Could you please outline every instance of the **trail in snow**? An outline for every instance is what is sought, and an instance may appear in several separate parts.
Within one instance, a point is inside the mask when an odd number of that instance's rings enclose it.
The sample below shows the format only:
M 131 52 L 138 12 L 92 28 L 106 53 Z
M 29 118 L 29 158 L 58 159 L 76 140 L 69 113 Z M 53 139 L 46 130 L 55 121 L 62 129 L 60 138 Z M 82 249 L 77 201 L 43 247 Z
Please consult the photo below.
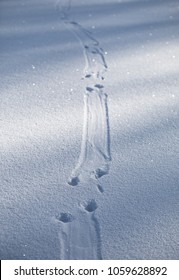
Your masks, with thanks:
M 104 79 L 104 74 L 107 69 L 107 64 L 105 60 L 104 53 L 97 40 L 93 38 L 92 34 L 75 21 L 70 21 L 69 14 L 71 7 L 71 1 L 68 2 L 68 5 L 63 5 L 63 1 L 58 1 L 56 7 L 63 22 L 70 31 L 73 32 L 81 44 L 83 51 L 86 64 L 84 70 L 84 77 L 88 83 L 85 90 L 84 97 L 84 118 L 81 151 L 78 161 L 70 176 L 68 183 L 73 186 L 78 185 L 79 182 L 89 178 L 96 184 L 98 191 L 103 192 L 103 188 L 99 183 L 98 179 L 109 172 L 109 164 L 111 160 L 110 145 L 110 135 L 108 111 L 107 95 L 104 90 L 102 82 Z M 99 223 L 95 215 L 95 211 L 98 207 L 96 201 L 93 199 L 81 206 L 76 217 L 68 213 L 62 213 L 54 218 L 59 227 L 60 257 L 62 259 L 102 259 L 100 227 Z
M 58 216 L 56 216 L 56 223 L 58 223 L 59 229 L 60 253 L 60 259 L 67 260 L 71 259 L 78 260 L 83 260 L 87 259 L 89 260 L 98 259 L 102 259 L 101 248 L 100 230 L 98 221 L 95 216 L 95 211 L 97 207 L 95 200 L 91 200 L 85 204 L 80 206 L 78 217 L 74 218 L 71 214 L 67 213 L 62 213 Z
M 81 178 L 84 178 L 90 176 L 97 180 L 99 178 L 104 175 L 108 173 L 109 169 L 109 163 L 111 159 L 110 154 L 110 147 L 109 126 L 108 115 L 107 100 L 107 96 L 101 88 L 94 88 L 87 89 L 86 93 L 84 96 L 84 121 L 82 143 L 80 156 L 78 162 L 76 166 L 72 172 L 69 180 L 69 184 L 73 185 L 77 185 Z
M 76 166 L 73 170 L 68 181 L 69 184 L 75 186 L 82 180 L 87 177 L 91 177 L 96 180 L 98 187 L 98 178 L 108 173 L 109 169 L 109 164 L 111 160 L 110 147 L 110 138 L 109 121 L 108 110 L 107 95 L 101 82 L 104 78 L 104 74 L 107 69 L 107 64 L 105 60 L 103 49 L 100 47 L 99 43 L 88 30 L 84 29 L 79 23 L 70 20 L 69 15 L 71 7 L 71 1 L 68 2 L 68 5 L 63 5 L 60 0 L 56 5 L 62 20 L 67 27 L 78 39 L 83 49 L 84 56 L 86 63 L 84 70 L 84 78 L 87 79 L 90 86 L 86 86 L 86 91 L 84 95 L 84 119 L 82 140 L 80 156 Z
M 83 51 L 86 63 L 84 70 L 84 77 L 87 78 L 99 79 L 103 80 L 104 78 L 103 74 L 104 74 L 108 67 L 107 66 L 104 55 L 104 51 L 103 50 L 100 46 L 98 41 L 94 38 L 92 36 L 91 32 L 85 29 L 79 24 L 77 22 L 68 20 L 67 19 L 63 21 L 66 25 L 74 34 L 80 42 L 83 49 Z

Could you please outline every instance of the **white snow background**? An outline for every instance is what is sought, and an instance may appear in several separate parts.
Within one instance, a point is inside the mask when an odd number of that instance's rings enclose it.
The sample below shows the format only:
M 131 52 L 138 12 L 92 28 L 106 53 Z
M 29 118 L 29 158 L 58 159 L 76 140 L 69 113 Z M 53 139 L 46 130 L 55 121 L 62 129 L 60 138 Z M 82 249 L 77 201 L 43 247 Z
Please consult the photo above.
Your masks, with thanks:
M 72 19 L 91 32 L 105 52 L 105 58 L 109 68 L 105 75 L 104 83 L 108 99 L 112 159 L 109 174 L 99 179 L 104 192 L 100 192 L 92 180 L 81 181 L 78 186 L 70 186 L 67 181 L 79 158 L 83 125 L 83 95 L 85 91 L 85 82 L 81 79 L 85 63 L 82 48 L 74 34 L 68 30 L 61 19 L 54 0 L 0 0 L 0 259 L 58 259 L 69 258 L 138 259 L 179 259 L 179 148 L 178 144 L 179 120 L 178 116 L 179 102 L 178 94 L 179 84 L 179 0 L 72 0 L 70 14 Z M 91 204 L 95 213 L 86 213 Z M 90 252 L 90 247 L 94 247 L 94 252 Z M 78 248 L 81 242 L 83 249 Z

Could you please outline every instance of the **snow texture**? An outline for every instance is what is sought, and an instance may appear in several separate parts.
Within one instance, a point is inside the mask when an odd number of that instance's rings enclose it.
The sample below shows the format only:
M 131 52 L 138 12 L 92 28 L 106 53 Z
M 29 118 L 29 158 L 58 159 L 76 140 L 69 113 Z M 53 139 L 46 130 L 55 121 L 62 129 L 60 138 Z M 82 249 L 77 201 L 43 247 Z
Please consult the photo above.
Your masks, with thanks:
M 0 259 L 179 259 L 179 148 L 178 144 L 179 132 L 179 119 L 178 115 L 179 103 L 178 93 L 179 83 L 178 77 L 179 67 L 179 4 L 178 0 L 70 0 L 0 0 L 0 83 L 1 87 L 0 102 Z

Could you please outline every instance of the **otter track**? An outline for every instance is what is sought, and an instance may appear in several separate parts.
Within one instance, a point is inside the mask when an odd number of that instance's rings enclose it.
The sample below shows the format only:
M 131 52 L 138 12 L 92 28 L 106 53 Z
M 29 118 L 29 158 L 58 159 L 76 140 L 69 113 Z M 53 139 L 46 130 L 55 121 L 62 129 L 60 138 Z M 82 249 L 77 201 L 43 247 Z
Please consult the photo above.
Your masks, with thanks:
M 87 80 L 87 85 L 84 91 L 84 117 L 81 149 L 78 161 L 69 178 L 68 185 L 76 186 L 80 181 L 91 180 L 96 186 L 99 192 L 103 193 L 103 188 L 99 182 L 99 178 L 109 173 L 109 165 L 111 160 L 110 145 L 110 136 L 107 95 L 103 86 L 104 74 L 108 67 L 104 56 L 104 52 L 99 43 L 92 35 L 89 31 L 84 28 L 78 23 L 71 20 L 69 15 L 71 8 L 71 1 L 68 1 L 68 5 L 63 5 L 62 2 L 67 3 L 62 0 L 57 2 L 56 7 L 61 19 L 67 28 L 76 36 L 82 47 L 86 64 L 85 65 L 83 79 Z M 55 221 L 59 229 L 58 234 L 60 245 L 60 259 L 102 259 L 101 238 L 100 225 L 96 217 L 95 213 L 98 206 L 95 200 L 91 199 L 78 207 L 76 217 L 67 212 L 63 212 L 55 216 Z
M 70 20 L 70 16 L 69 15 L 71 7 L 71 1 L 68 2 L 68 5 L 63 6 L 58 0 L 56 7 L 59 13 L 61 19 L 65 25 L 78 39 L 82 47 L 84 56 L 86 63 L 84 70 L 84 77 L 91 86 L 87 86 L 84 95 L 84 118 L 82 139 L 80 155 L 78 161 L 69 178 L 68 183 L 73 186 L 77 185 L 84 177 L 91 177 L 96 180 L 98 186 L 98 178 L 109 173 L 109 164 L 111 160 L 110 147 L 110 134 L 109 123 L 108 108 L 107 95 L 104 90 L 102 82 L 104 78 L 103 74 L 107 71 L 107 64 L 104 56 L 104 52 L 99 43 L 92 35 L 89 31 L 82 27 L 79 23 Z
M 85 205 L 80 205 L 77 218 L 74 218 L 71 214 L 67 213 L 61 213 L 55 217 L 55 222 L 58 223 L 59 231 L 58 235 L 60 244 L 60 259 L 67 260 L 89 260 L 102 259 L 101 248 L 101 244 L 100 229 L 98 221 L 95 215 L 95 211 L 98 207 L 95 200 L 91 200 L 84 204 Z

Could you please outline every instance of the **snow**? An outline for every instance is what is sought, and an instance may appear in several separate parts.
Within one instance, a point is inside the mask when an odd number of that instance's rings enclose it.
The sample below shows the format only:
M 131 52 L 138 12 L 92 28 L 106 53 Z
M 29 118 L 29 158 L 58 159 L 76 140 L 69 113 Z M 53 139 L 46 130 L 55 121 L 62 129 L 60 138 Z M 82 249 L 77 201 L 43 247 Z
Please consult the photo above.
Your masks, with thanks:
M 82 175 L 78 186 L 68 185 L 68 179 L 79 160 L 82 138 L 84 115 L 84 103 L 83 98 L 87 86 L 94 86 L 89 79 L 82 79 L 85 66 L 84 49 L 72 30 L 65 24 L 58 7 L 68 7 L 68 1 L 42 0 L 1 0 L 0 5 L 0 83 L 1 87 L 0 108 L 0 184 L 1 188 L 0 201 L 0 259 L 172 259 L 179 259 L 179 183 L 178 178 L 179 156 L 178 141 L 179 133 L 178 106 L 179 38 L 178 29 L 179 4 L 177 0 L 93 0 L 89 1 L 79 0 L 72 0 L 67 20 L 78 23 L 83 29 L 91 31 L 92 37 L 97 40 L 104 51 L 104 55 L 108 68 L 105 74 L 105 80 L 101 82 L 107 95 L 109 116 L 110 137 L 104 145 L 109 144 L 112 158 L 108 174 L 99 178 L 92 178 Z M 97 131 L 98 126 L 94 120 L 90 131 L 95 131 L 91 159 L 89 150 L 86 154 L 93 168 L 96 146 L 103 141 L 107 133 L 105 123 L 103 129 Z M 88 115 L 88 121 L 97 119 L 100 124 L 100 109 L 98 119 L 96 114 Z M 104 108 L 102 115 L 107 115 Z

